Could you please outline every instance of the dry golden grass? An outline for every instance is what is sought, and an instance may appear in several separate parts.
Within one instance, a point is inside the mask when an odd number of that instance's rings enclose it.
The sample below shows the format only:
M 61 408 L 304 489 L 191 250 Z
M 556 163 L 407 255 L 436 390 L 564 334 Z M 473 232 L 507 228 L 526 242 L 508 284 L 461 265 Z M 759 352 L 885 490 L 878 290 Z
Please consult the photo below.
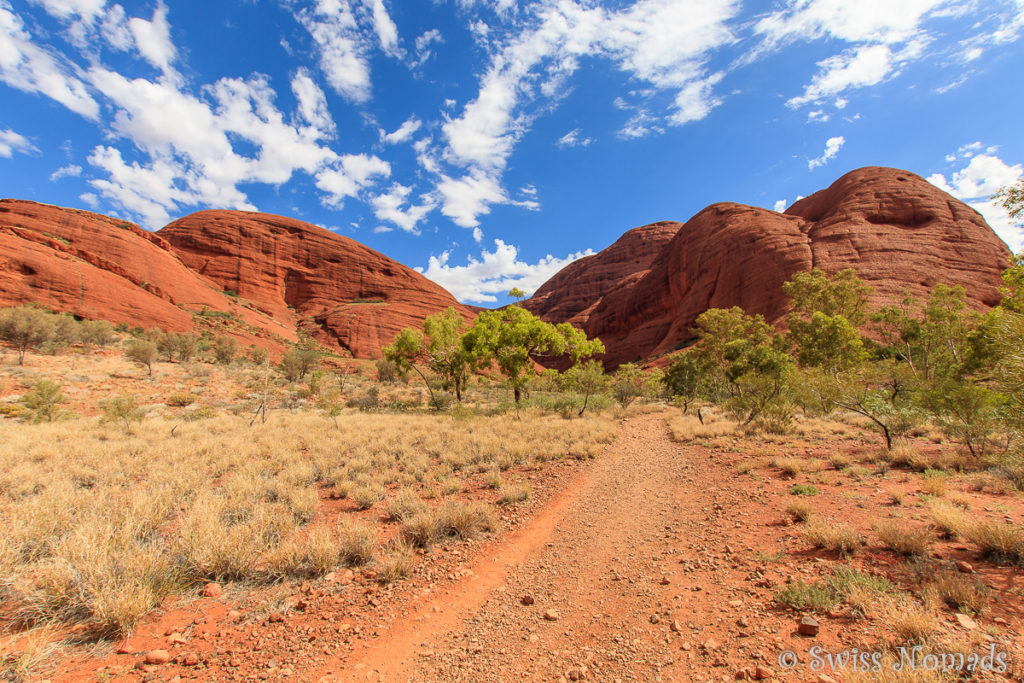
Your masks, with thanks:
M 986 586 L 976 578 L 968 576 L 955 572 L 943 572 L 934 577 L 929 586 L 947 606 L 954 610 L 970 612 L 974 614 L 980 614 L 985 610 L 990 598 L 990 592 Z
M 520 416 L 471 417 L 459 420 L 429 414 L 342 414 L 337 422 L 311 412 L 273 413 L 265 424 L 230 415 L 190 422 L 152 418 L 133 426 L 133 433 L 87 418 L 36 425 L 0 421 L 0 577 L 5 603 L 25 623 L 50 621 L 84 624 L 95 635 L 110 636 L 129 633 L 141 617 L 165 598 L 205 580 L 267 581 L 324 574 L 339 565 L 369 563 L 385 530 L 376 524 L 360 524 L 346 512 L 336 527 L 324 524 L 321 496 L 352 497 L 357 507 L 375 506 L 388 497 L 387 516 L 406 525 L 426 513 L 437 517 L 435 535 L 466 538 L 496 527 L 489 505 L 449 501 L 430 513 L 422 500 L 435 485 L 451 496 L 461 490 L 464 480 L 483 472 L 595 454 L 617 434 L 614 418 L 597 414 L 570 421 L 526 409 Z M 389 557 L 399 576 L 404 554 Z
M 771 465 L 779 469 L 785 477 L 793 478 L 802 471 L 802 464 L 800 460 L 792 457 L 781 457 L 772 459 Z
M 928 514 L 933 523 L 944 538 L 953 539 L 963 534 L 970 522 L 970 517 L 964 510 L 943 500 L 931 500 L 928 505 Z
M 704 424 L 694 415 L 680 413 L 669 418 L 667 422 L 673 439 L 678 442 L 686 442 L 707 439 L 717 439 L 735 435 L 737 431 L 737 426 L 735 422 L 716 415 L 709 411 L 704 417 Z
M 815 508 L 813 504 L 808 501 L 799 500 L 791 503 L 787 506 L 786 511 L 796 522 L 805 522 L 812 518 L 815 513 Z
M 885 618 L 887 625 L 891 628 L 899 643 L 907 643 L 913 645 L 927 643 L 939 630 L 940 624 L 934 609 L 927 605 L 923 605 L 905 594 L 901 594 L 888 601 Z
M 983 554 L 998 561 L 1017 564 L 1024 564 L 1024 527 L 1007 522 L 991 520 L 967 524 L 961 532 L 964 537 L 979 547 Z
M 853 528 L 836 520 L 830 520 L 819 517 L 813 517 L 805 526 L 802 533 L 803 537 L 811 543 L 814 547 L 847 555 L 857 552 L 863 544 L 861 537 Z
M 926 529 L 910 525 L 894 520 L 883 520 L 872 525 L 874 532 L 881 542 L 897 554 L 914 557 L 918 557 L 926 554 L 933 540 L 931 533 Z

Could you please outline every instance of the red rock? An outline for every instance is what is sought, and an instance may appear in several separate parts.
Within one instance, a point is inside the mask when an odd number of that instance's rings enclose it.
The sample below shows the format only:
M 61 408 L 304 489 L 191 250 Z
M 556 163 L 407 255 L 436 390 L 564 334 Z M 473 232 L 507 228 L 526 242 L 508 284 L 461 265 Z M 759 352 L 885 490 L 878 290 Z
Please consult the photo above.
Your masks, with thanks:
M 819 623 L 813 617 L 805 616 L 799 621 L 798 630 L 801 635 L 810 636 L 816 636 L 819 632 Z
M 972 565 L 968 562 L 961 560 L 957 560 L 955 564 L 958 571 L 962 573 L 973 573 L 974 569 Z
M 202 591 L 202 597 L 217 598 L 223 594 L 223 590 L 219 583 L 211 582 L 205 585 Z
M 233 291 L 291 329 L 297 327 L 327 345 L 349 350 L 356 358 L 375 358 L 403 327 L 419 326 L 424 318 L 452 305 L 469 319 L 473 312 L 456 301 L 447 291 L 420 274 L 355 241 L 298 220 L 267 214 L 233 211 L 201 211 L 175 221 L 156 234 L 168 242 L 184 263 L 225 290 Z
M 167 663 L 170 659 L 170 656 L 167 650 L 159 649 L 155 650 L 152 650 L 146 653 L 144 661 L 146 665 L 159 665 Z
M 977 212 L 914 174 L 896 169 L 869 167 L 850 172 L 827 188 L 793 205 L 785 214 L 732 203 L 714 204 L 701 211 L 677 231 L 652 262 L 637 262 L 638 279 L 587 280 L 586 268 L 616 257 L 604 252 L 572 264 L 551 279 L 562 284 L 567 303 L 560 303 L 556 286 L 541 286 L 542 302 L 526 304 L 550 321 L 561 322 L 571 315 L 590 335 L 601 338 L 607 349 L 605 366 L 665 355 L 694 339 L 690 331 L 698 315 L 709 308 L 738 306 L 752 314 L 760 313 L 773 323 L 783 322 L 789 304 L 780 286 L 795 273 L 818 267 L 830 273 L 851 267 L 874 289 L 873 304 L 897 301 L 906 290 L 921 299 L 937 283 L 965 286 L 969 308 L 980 309 L 999 302 L 1000 272 L 1009 265 L 1010 252 Z M 586 296 L 572 290 L 572 280 L 592 282 Z M 580 297 L 597 303 L 581 307 Z
M 761 666 L 757 666 L 754 671 L 754 678 L 757 680 L 764 680 L 769 679 L 773 677 L 773 673 L 770 669 Z

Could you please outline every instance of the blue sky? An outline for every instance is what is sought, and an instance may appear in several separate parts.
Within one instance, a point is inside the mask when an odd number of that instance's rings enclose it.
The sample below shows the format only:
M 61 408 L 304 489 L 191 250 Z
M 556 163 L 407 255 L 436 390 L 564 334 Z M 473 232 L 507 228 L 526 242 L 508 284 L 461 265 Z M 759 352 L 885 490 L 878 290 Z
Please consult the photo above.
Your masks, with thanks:
M 570 260 L 605 247 L 630 228 L 657 220 L 686 220 L 709 203 L 726 200 L 780 209 L 862 165 L 897 166 L 918 173 L 977 207 L 1014 251 L 1022 247 L 1021 231 L 987 200 L 993 191 L 1024 176 L 1021 75 L 1024 69 L 1024 0 L 786 0 L 757 3 L 734 0 L 253 0 L 112 2 L 108 0 L 0 0 L 0 194 L 126 217 L 152 230 L 203 207 L 246 209 L 289 215 L 335 230 L 422 271 L 467 303 L 499 304 L 513 285 L 531 291 Z

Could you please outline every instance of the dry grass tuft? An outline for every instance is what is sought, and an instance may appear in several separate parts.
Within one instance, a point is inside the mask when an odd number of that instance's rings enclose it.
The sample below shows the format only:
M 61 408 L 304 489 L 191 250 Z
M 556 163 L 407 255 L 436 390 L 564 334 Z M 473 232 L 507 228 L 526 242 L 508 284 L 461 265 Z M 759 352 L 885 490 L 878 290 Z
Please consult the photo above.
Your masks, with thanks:
M 981 521 L 965 526 L 961 532 L 963 536 L 976 545 L 987 556 L 1002 562 L 1019 564 L 1024 563 L 1024 530 L 1021 526 L 1006 522 L 996 521 Z
M 863 541 L 858 533 L 851 527 L 835 520 L 830 520 L 819 517 L 813 517 L 805 526 L 802 533 L 803 537 L 815 547 L 839 553 L 843 555 L 849 555 L 858 551 L 863 546 Z
M 738 426 L 733 422 L 708 413 L 704 418 L 704 425 L 696 416 L 685 414 L 678 414 L 668 420 L 669 429 L 673 439 L 678 442 L 687 442 L 706 439 L 713 439 L 736 435 Z
M 898 554 L 907 556 L 918 557 L 925 555 L 932 542 L 932 536 L 927 529 L 912 526 L 893 520 L 884 520 L 872 525 L 875 534 L 883 544 Z
M 981 614 L 985 609 L 991 596 L 989 589 L 978 579 L 955 572 L 944 572 L 936 576 L 928 585 L 946 605 L 955 610 L 969 612 L 975 614 Z
M 383 583 L 391 583 L 407 577 L 412 573 L 416 563 L 415 550 L 413 546 L 407 543 L 400 541 L 389 545 L 381 557 L 377 558 L 376 567 L 378 579 Z
M 913 645 L 927 643 L 939 630 L 940 624 L 934 610 L 922 605 L 915 600 L 904 594 L 891 600 L 887 607 L 885 619 L 887 624 L 892 630 L 900 643 L 907 643 Z
M 943 500 L 933 500 L 928 502 L 928 514 L 933 523 L 939 531 L 943 538 L 953 539 L 963 534 L 970 523 L 970 517 L 965 511 Z
M 793 478 L 802 471 L 802 464 L 800 460 L 790 457 L 781 457 L 772 459 L 771 465 L 779 469 L 785 477 Z
M 808 501 L 800 500 L 789 504 L 785 511 L 797 522 L 807 522 L 815 513 L 815 508 L 813 504 Z

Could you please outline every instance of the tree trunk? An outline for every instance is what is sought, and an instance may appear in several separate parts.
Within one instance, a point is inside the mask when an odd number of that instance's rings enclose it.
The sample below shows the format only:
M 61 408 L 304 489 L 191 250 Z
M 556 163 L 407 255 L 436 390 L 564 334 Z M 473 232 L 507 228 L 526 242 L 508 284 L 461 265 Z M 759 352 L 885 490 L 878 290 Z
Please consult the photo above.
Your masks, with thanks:
M 521 389 L 518 385 L 513 387 L 514 395 L 514 400 L 517 406 L 517 408 L 521 400 Z

